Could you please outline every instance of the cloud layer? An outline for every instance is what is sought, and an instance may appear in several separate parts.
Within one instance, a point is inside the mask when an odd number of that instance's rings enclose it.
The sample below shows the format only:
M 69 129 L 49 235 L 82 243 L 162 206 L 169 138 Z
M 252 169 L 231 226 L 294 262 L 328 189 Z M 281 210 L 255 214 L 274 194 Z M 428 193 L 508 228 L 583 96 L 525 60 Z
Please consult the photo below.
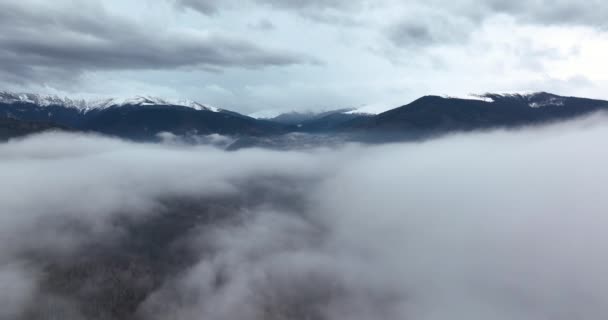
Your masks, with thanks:
M 427 1 L 367 0 L 285 1 L 263 0 L 231 1 L 199 0 L 57 1 L 52 4 L 38 0 L 13 1 L 0 0 L 0 85 L 4 89 L 90 97 L 157 95 L 169 98 L 187 98 L 245 113 L 274 110 L 289 111 L 323 110 L 378 105 L 388 108 L 402 105 L 426 94 L 466 95 L 470 93 L 537 91 L 604 98 L 602 89 L 608 81 L 602 58 L 607 54 L 605 24 L 606 8 L 600 2 L 552 1 Z
M 604 115 L 542 128 L 457 135 L 421 143 L 370 146 L 346 145 L 340 148 L 293 152 L 254 150 L 228 152 L 209 147 L 189 147 L 172 144 L 135 144 L 102 137 L 55 133 L 44 134 L 0 144 L 1 203 L 0 222 L 0 282 L 3 287 L 0 316 L 37 318 L 51 312 L 63 318 L 188 319 L 444 319 L 448 317 L 480 319 L 548 319 L 563 316 L 592 319 L 606 315 L 608 283 L 602 280 L 608 261 L 601 256 L 608 247 L 605 234 L 608 203 L 601 191 L 608 179 L 603 169 L 608 153 L 597 145 L 608 136 Z
M 5 78 L 21 81 L 52 82 L 67 78 L 72 79 L 87 71 L 149 70 L 190 68 L 214 72 L 229 68 L 260 68 L 270 66 L 283 66 L 302 63 L 309 63 L 314 60 L 308 56 L 296 54 L 287 50 L 270 49 L 240 37 L 216 31 L 160 25 L 152 19 L 137 21 L 112 12 L 97 2 L 77 3 L 65 1 L 49 4 L 32 1 L 18 2 L 0 1 L 0 27 L 3 31 L 0 37 L 0 63 Z

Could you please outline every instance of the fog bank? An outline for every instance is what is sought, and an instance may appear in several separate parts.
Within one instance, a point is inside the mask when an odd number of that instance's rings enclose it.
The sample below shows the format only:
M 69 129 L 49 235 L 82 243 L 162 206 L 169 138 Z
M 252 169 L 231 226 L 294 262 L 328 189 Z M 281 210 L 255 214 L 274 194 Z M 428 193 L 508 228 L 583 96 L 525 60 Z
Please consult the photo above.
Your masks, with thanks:
M 603 275 L 608 266 L 607 203 L 603 190 L 608 180 L 608 150 L 601 145 L 608 137 L 607 118 L 595 117 L 545 127 L 455 135 L 424 142 L 370 146 L 355 145 L 303 151 L 275 151 L 252 149 L 229 152 L 213 147 L 178 144 L 138 144 L 92 135 L 46 133 L 0 144 L 0 288 L 0 319 L 39 319 L 50 313 L 66 319 L 418 319 L 602 319 L 608 312 L 608 285 Z

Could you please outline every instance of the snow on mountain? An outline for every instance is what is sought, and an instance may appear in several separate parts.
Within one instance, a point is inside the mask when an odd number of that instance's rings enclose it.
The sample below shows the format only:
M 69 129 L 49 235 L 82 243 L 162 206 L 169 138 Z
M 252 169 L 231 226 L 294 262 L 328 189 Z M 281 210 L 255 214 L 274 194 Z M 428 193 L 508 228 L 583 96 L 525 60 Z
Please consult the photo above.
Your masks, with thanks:
M 280 115 L 285 113 L 285 110 L 279 109 L 268 109 L 264 110 L 261 110 L 247 115 L 250 117 L 257 119 L 271 119 L 280 116 Z
M 396 107 L 394 106 L 396 105 L 391 105 L 385 104 L 378 103 L 374 104 L 367 104 L 354 109 L 349 111 L 343 112 L 346 114 L 359 114 L 376 115 L 390 110 Z
M 474 100 L 488 102 L 494 102 L 494 99 L 488 96 L 484 95 L 472 94 L 467 94 L 469 95 L 462 96 L 444 95 L 443 97 L 447 99 L 457 99 L 470 100 Z
M 482 97 L 489 98 L 493 100 L 508 99 L 513 99 L 522 101 L 532 108 L 548 107 L 553 106 L 563 106 L 565 103 L 567 98 L 565 97 L 552 94 L 544 92 L 526 92 L 522 93 L 494 94 L 479 95 Z
M 190 100 L 184 100 L 168 99 L 149 96 L 137 96 L 129 98 L 76 99 L 54 95 L 45 95 L 26 93 L 19 93 L 4 91 L 0 91 L 0 103 L 10 104 L 17 103 L 30 103 L 44 107 L 54 105 L 63 106 L 69 108 L 74 108 L 86 112 L 93 110 L 105 109 L 110 107 L 131 105 L 136 106 L 156 106 L 160 105 L 179 106 L 191 108 L 197 110 L 204 110 L 214 112 L 222 112 L 222 109 L 202 104 L 198 102 Z M 524 93 L 494 94 L 470 94 L 462 97 L 458 96 L 444 95 L 443 97 L 448 99 L 452 98 L 459 99 L 478 100 L 488 102 L 494 102 L 504 99 L 516 99 L 522 101 L 527 104 L 532 108 L 537 108 L 551 106 L 559 106 L 564 105 L 565 101 L 564 97 L 542 92 L 533 93 L 528 92 Z M 393 109 L 396 105 L 384 103 L 374 103 L 360 106 L 351 110 L 342 111 L 341 113 L 354 115 L 358 114 L 371 115 L 376 115 L 387 111 Z M 264 110 L 249 115 L 258 119 L 270 119 L 284 114 L 284 110 Z M 324 112 L 317 112 L 321 114 Z
M 521 92 L 519 93 L 508 93 L 496 94 L 492 93 L 480 94 L 471 94 L 464 96 L 443 95 L 443 97 L 447 99 L 456 99 L 475 100 L 487 102 L 494 102 L 501 100 L 513 99 L 522 101 L 532 108 L 535 108 L 551 106 L 563 106 L 565 102 L 565 97 L 555 95 L 544 92 Z
M 43 95 L 27 93 L 16 93 L 4 91 L 0 91 L 0 103 L 12 104 L 15 103 L 30 103 L 44 107 L 53 105 L 57 105 L 81 110 L 85 112 L 92 110 L 105 109 L 110 107 L 131 105 L 138 106 L 147 106 L 164 105 L 188 107 L 197 110 L 203 110 L 221 113 L 222 109 L 204 105 L 195 101 L 187 100 L 176 100 L 147 96 L 137 96 L 129 98 L 113 98 L 93 99 L 89 100 L 83 99 L 73 99 L 66 97 L 60 97 L 56 95 Z
M 258 119 L 272 120 L 276 120 L 281 118 L 284 120 L 289 119 L 293 120 L 298 118 L 302 120 L 309 120 L 326 116 L 334 114 L 370 114 L 366 112 L 358 112 L 357 109 L 351 108 L 349 109 L 339 109 L 331 110 L 333 109 L 314 111 L 298 111 L 294 110 L 285 112 L 285 110 L 277 109 L 262 110 L 254 113 L 249 114 L 250 117 Z
M 16 103 L 30 103 L 42 106 L 57 105 L 61 105 L 66 107 L 77 108 L 86 108 L 87 103 L 84 99 L 78 99 L 62 98 L 58 96 L 54 95 L 42 95 L 27 93 L 15 93 L 3 91 L 0 91 L 0 102 L 9 104 Z
M 529 103 L 529 106 L 533 108 L 545 107 L 548 106 L 563 106 L 564 104 L 564 100 L 562 99 L 552 99 L 548 100 L 539 102 L 533 102 Z

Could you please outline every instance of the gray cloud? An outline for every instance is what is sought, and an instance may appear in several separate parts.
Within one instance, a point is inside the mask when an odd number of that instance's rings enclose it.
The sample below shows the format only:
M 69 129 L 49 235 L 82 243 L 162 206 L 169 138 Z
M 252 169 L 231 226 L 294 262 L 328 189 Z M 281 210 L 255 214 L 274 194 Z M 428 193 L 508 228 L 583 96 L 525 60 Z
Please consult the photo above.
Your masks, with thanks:
M 249 10 L 248 8 L 253 7 L 266 8 L 289 12 L 313 21 L 326 24 L 349 25 L 353 25 L 357 24 L 356 19 L 352 18 L 361 12 L 356 11 L 364 6 L 364 1 L 325 0 L 303 1 L 291 0 L 287 1 L 275 0 L 260 0 L 238 1 L 226 0 L 222 1 L 204 0 L 179 0 L 175 3 L 180 7 L 192 9 L 206 15 L 213 15 L 225 9 L 229 9 L 237 11 L 242 10 Z
M 38 318 L 50 312 L 65 319 L 116 317 L 121 307 L 113 307 L 114 294 L 153 290 L 153 278 L 162 276 L 154 265 L 146 264 L 147 256 L 138 250 L 132 253 L 128 247 L 138 242 L 132 228 L 144 227 L 167 214 L 171 218 L 162 224 L 167 225 L 171 241 L 186 237 L 188 232 L 173 221 L 186 212 L 190 212 L 189 225 L 195 226 L 208 219 L 217 224 L 235 214 L 248 211 L 262 205 L 266 208 L 280 208 L 290 192 L 288 184 L 281 183 L 281 190 L 275 188 L 275 178 L 300 181 L 297 188 L 304 187 L 305 182 L 319 173 L 321 158 L 304 154 L 285 154 L 255 151 L 230 153 L 207 147 L 186 147 L 173 144 L 163 145 L 139 145 L 93 136 L 82 136 L 54 133 L 0 144 L 2 174 L 10 176 L 11 188 L 6 180 L 0 186 L 0 195 L 3 205 L 0 215 L 0 283 L 4 289 L 0 297 L 0 317 L 17 318 Z M 144 244 L 145 248 L 163 243 L 162 236 L 155 233 L 156 240 Z M 135 308 L 137 302 L 127 297 L 120 302 Z M 179 262 L 166 262 L 180 265 L 189 259 L 182 250 Z M 239 163 L 243 156 L 250 160 L 251 168 Z M 278 162 L 264 169 L 270 158 L 276 158 Z M 157 249 L 170 255 L 171 246 Z M 142 161 L 138 170 L 132 171 L 134 163 Z M 288 200 L 289 208 L 297 205 L 293 198 Z M 302 171 L 289 173 L 293 168 L 294 164 Z M 101 308 L 85 301 L 96 301 Z M 70 274 L 89 274 L 82 278 Z M 166 170 L 168 165 L 177 170 Z M 260 200 L 253 196 L 260 193 Z
M 313 59 L 304 55 L 298 55 L 287 51 L 268 49 L 248 41 L 219 33 L 188 30 L 174 30 L 130 21 L 106 12 L 103 8 L 94 4 L 70 5 L 61 2 L 52 6 L 30 4 L 26 2 L 15 3 L 3 1 L 0 5 L 0 27 L 3 31 L 0 37 L 0 62 L 4 75 L 9 78 L 40 82 L 69 78 L 86 71 L 111 70 L 195 68 L 216 71 L 228 68 L 257 68 L 269 66 L 282 66 L 303 63 L 310 63 Z
M 360 25 L 370 11 L 378 10 L 402 12 L 387 32 L 390 39 L 399 46 L 407 47 L 451 43 L 461 43 L 486 20 L 500 14 L 511 16 L 521 22 L 534 25 L 568 25 L 588 26 L 603 29 L 607 26 L 604 17 L 607 15 L 600 0 L 595 0 L 590 3 L 570 0 L 550 1 L 545 0 L 527 1 L 507 1 L 493 0 L 473 1 L 469 0 L 449 1 L 440 0 L 405 2 L 389 0 L 374 2 L 363 0 L 352 1 L 332 0 L 298 1 L 262 0 L 252 0 L 251 5 L 258 4 L 267 5 L 275 9 L 286 10 L 314 20 L 318 22 L 341 25 Z M 189 0 L 187 6 L 193 8 L 200 7 L 199 11 L 205 13 L 216 12 L 227 6 L 235 8 L 234 6 L 203 0 Z M 212 2 L 214 10 L 209 10 Z
M 27 267 L 23 265 L 11 264 L 13 263 L 3 264 L 0 261 L 0 285 L 3 289 L 0 293 L 0 318 L 5 319 L 15 319 L 19 317 L 24 307 L 29 303 L 29 299 L 35 292 L 36 279 L 32 274 L 28 272 Z
M 267 5 L 274 8 L 297 11 L 302 10 L 317 10 L 340 9 L 350 8 L 359 4 L 359 1 L 329 0 L 297 1 L 299 0 L 253 0 L 247 5 L 256 4 Z M 177 0 L 176 5 L 196 10 L 204 14 L 213 14 L 224 8 L 238 8 L 237 3 L 230 0 L 226 1 L 210 0 Z M 242 4 L 247 2 L 239 2 Z
M 176 0 L 175 3 L 178 7 L 179 6 L 192 9 L 200 12 L 207 15 L 211 15 L 216 13 L 220 7 L 226 1 L 218 0 Z
M 456 135 L 416 144 L 399 144 L 371 147 L 352 145 L 332 149 L 301 152 L 275 152 L 255 149 L 231 153 L 203 146 L 135 144 L 96 136 L 50 133 L 0 144 L 0 202 L 0 282 L 3 286 L 2 301 L 15 301 L 0 316 L 63 309 L 65 319 L 94 319 L 86 305 L 105 306 L 104 298 L 118 292 L 141 318 L 150 319 L 370 319 L 543 319 L 568 315 L 574 318 L 597 319 L 608 313 L 608 283 L 603 280 L 608 261 L 599 253 L 608 250 L 606 235 L 608 201 L 599 191 L 608 180 L 604 168 L 608 152 L 596 146 L 608 136 L 605 115 L 541 128 Z M 163 239 L 173 227 L 178 234 L 167 243 Z M 84 279 L 66 279 L 64 274 L 85 274 Z M 147 249 L 163 257 L 145 260 Z M 154 268 L 171 271 L 158 276 Z M 43 274 L 36 269 L 50 265 Z
M 294 9 L 298 10 L 303 9 L 309 9 L 311 8 L 320 10 L 331 9 L 342 9 L 351 7 L 359 1 L 332 0 L 315 0 L 309 1 L 287 0 L 255 0 L 256 2 L 273 6 L 273 7 L 289 9 Z
M 570 0 L 550 1 L 541 0 L 531 1 L 503 1 L 495 0 L 473 1 L 469 0 L 449 1 L 439 0 L 406 2 L 390 0 L 372 2 L 365 0 L 348 1 L 338 0 L 296 1 L 264 0 L 250 0 L 245 6 L 265 6 L 275 9 L 289 12 L 319 23 L 333 25 L 339 28 L 346 28 L 354 26 L 370 28 L 381 34 L 397 49 L 412 49 L 448 45 L 461 46 L 466 44 L 474 32 L 482 28 L 484 23 L 500 15 L 506 15 L 521 23 L 532 25 L 569 26 L 586 26 L 594 28 L 604 29 L 606 25 L 604 17 L 608 14 L 599 0 L 595 0 L 591 3 Z M 188 0 L 186 6 L 206 14 L 219 12 L 226 7 L 238 11 L 240 7 L 229 1 L 220 3 L 203 0 Z M 378 14 L 388 17 L 383 21 L 377 21 L 369 17 Z M 390 48 L 379 51 L 391 52 Z
M 266 19 L 262 19 L 254 23 L 249 24 L 249 26 L 253 29 L 263 31 L 270 31 L 276 29 L 276 27 L 270 20 Z
M 469 20 L 447 14 L 438 13 L 431 11 L 424 10 L 416 13 L 408 13 L 408 17 L 393 25 L 387 30 L 389 39 L 398 47 L 423 47 L 433 45 L 440 45 L 460 43 L 467 41 L 470 33 L 474 30 L 474 26 Z
M 487 9 L 492 12 L 509 14 L 521 19 L 526 22 L 534 24 L 577 25 L 586 25 L 604 28 L 606 24 L 605 16 L 607 12 L 601 0 L 595 0 L 583 2 L 568 0 L 549 1 L 547 0 L 523 1 L 512 1 L 488 0 L 483 3 Z
M 606 25 L 604 17 L 608 12 L 604 12 L 603 7 L 598 0 L 592 4 L 569 0 L 553 1 L 504 1 L 496 0 L 474 1 L 466 0 L 454 1 L 432 0 L 427 2 L 410 3 L 401 5 L 394 3 L 395 10 L 400 10 L 402 14 L 387 30 L 388 38 L 396 45 L 400 47 L 422 47 L 434 45 L 453 44 L 461 44 L 466 41 L 472 32 L 479 29 L 484 22 L 499 15 L 507 15 L 522 23 L 533 25 L 573 26 L 586 26 L 600 29 L 604 29 Z

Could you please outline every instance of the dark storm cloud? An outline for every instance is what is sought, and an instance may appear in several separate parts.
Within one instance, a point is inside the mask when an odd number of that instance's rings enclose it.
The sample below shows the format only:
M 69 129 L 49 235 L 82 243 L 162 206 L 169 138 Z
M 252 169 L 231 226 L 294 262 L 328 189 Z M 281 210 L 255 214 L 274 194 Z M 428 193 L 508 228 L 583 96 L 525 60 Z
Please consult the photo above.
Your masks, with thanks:
M 282 66 L 310 62 L 314 59 L 285 51 L 269 49 L 245 40 L 216 33 L 190 30 L 174 30 L 137 23 L 106 12 L 102 7 L 91 4 L 62 6 L 61 2 L 54 6 L 38 5 L 0 1 L 0 66 L 4 78 L 41 81 L 59 79 L 76 75 L 84 71 L 99 70 L 168 69 L 189 67 L 211 70 L 220 70 L 233 67 L 244 68 L 256 68 L 268 66 Z

